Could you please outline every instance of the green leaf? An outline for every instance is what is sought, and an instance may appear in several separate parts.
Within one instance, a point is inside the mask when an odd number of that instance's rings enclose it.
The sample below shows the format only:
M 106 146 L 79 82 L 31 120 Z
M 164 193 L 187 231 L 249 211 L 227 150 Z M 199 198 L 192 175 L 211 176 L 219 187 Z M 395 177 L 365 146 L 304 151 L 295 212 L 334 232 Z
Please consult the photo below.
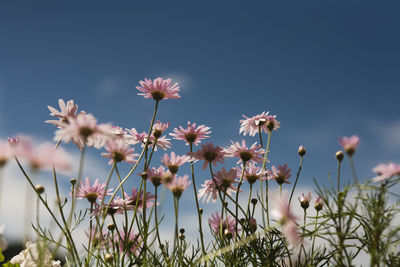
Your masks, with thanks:
M 5 260 L 3 253 L 2 255 L 2 251 L 0 247 L 0 263 L 4 261 L 4 258 Z M 3 264 L 3 266 L 4 266 L 4 265 Z

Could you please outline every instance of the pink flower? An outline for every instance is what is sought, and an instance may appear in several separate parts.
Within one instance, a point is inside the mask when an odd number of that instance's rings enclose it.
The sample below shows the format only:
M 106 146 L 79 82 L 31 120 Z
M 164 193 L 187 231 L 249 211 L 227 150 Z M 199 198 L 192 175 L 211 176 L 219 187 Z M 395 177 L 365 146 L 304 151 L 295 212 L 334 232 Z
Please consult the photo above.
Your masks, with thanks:
M 246 180 L 251 184 L 255 183 L 258 180 L 266 180 L 265 176 L 265 172 L 263 175 L 262 173 L 262 168 L 258 166 L 256 166 L 256 164 L 252 162 L 250 162 L 246 167 L 244 173 L 244 180 Z M 243 166 L 239 167 L 238 165 L 236 168 L 237 173 L 237 177 L 241 177 L 243 170 Z
M 164 167 L 162 166 L 158 167 L 160 168 L 151 167 L 153 168 L 147 170 L 147 179 L 149 179 L 153 184 L 153 185 L 157 186 L 161 184 L 162 182 L 162 180 L 166 172 Z
M 270 112 L 262 112 L 261 114 L 257 115 L 254 116 L 250 118 L 244 115 L 241 116 L 246 119 L 240 121 L 241 125 L 239 131 L 239 133 L 243 133 L 245 137 L 248 133 L 249 135 L 250 136 L 255 136 L 259 131 L 263 131 L 267 133 L 268 131 L 266 123 L 268 118 L 268 113 Z
M 290 206 L 288 202 L 288 193 L 285 191 L 283 191 L 282 194 L 276 193 L 272 196 L 271 201 L 273 208 L 271 214 L 282 226 L 282 232 L 286 239 L 288 243 L 294 247 L 297 247 L 302 241 L 297 228 L 296 221 L 297 223 L 297 218 L 294 213 L 290 210 Z
M 127 203 L 127 209 L 132 210 L 134 210 L 136 206 L 136 202 L 138 204 L 137 209 L 142 211 L 144 207 L 147 209 L 152 207 L 154 204 L 153 200 L 155 199 L 155 196 L 150 193 L 151 192 L 146 192 L 146 201 L 144 205 L 144 197 L 143 190 L 139 193 L 136 187 L 132 187 L 131 191 L 131 195 L 128 195 L 125 191 L 125 199 Z
M 309 203 L 310 203 L 312 197 L 311 196 L 311 192 L 308 192 L 305 196 L 303 192 L 302 195 L 302 196 L 298 198 L 300 202 L 301 206 L 303 209 L 307 209 L 309 207 Z
M 217 162 L 222 163 L 224 163 L 224 158 L 225 154 L 224 149 L 219 146 L 215 146 L 211 143 L 207 143 L 206 145 L 202 145 L 202 149 L 197 151 L 193 153 L 188 153 L 188 155 L 195 159 L 200 160 L 204 160 L 203 169 L 207 168 L 208 163 L 213 163 L 214 166 L 217 166 Z
M 109 139 L 105 144 L 104 148 L 109 152 L 100 154 L 105 157 L 110 158 L 109 164 L 117 163 L 123 161 L 127 162 L 128 163 L 135 163 L 138 156 L 139 155 L 134 153 L 135 149 L 130 147 L 124 140 L 120 139 Z
M 138 93 L 138 95 L 141 95 L 145 98 L 152 98 L 157 101 L 164 99 L 175 99 L 180 98 L 179 94 L 180 89 L 177 83 L 170 85 L 172 80 L 168 79 L 164 80 L 164 79 L 159 77 L 153 80 L 145 78 L 145 81 L 139 81 L 140 85 L 135 87 L 142 93 Z
M 209 223 L 215 235 L 219 235 L 221 224 L 222 226 L 222 232 L 226 237 L 229 233 L 233 237 L 236 233 L 235 228 L 236 224 L 236 220 L 231 216 L 229 215 L 223 220 L 218 212 L 214 212 L 208 220 Z
M 51 111 L 50 115 L 60 119 L 58 120 L 48 120 L 44 122 L 49 123 L 50 123 L 58 127 L 58 128 L 62 128 L 69 123 L 70 118 L 75 118 L 78 107 L 78 105 L 75 105 L 73 100 L 69 100 L 66 105 L 64 101 L 65 100 L 60 99 L 58 100 L 60 108 L 60 111 L 48 105 L 48 109 Z
M 7 142 L 0 140 L 0 168 L 6 164 L 8 160 L 12 157 L 12 152 L 10 146 L 11 145 Z
M 91 114 L 81 113 L 75 118 L 71 118 L 68 125 L 63 128 L 56 131 L 54 140 L 57 141 L 62 140 L 67 143 L 71 141 L 75 143 L 79 149 L 83 149 L 85 145 L 92 147 L 101 148 L 104 144 L 107 139 L 112 136 L 112 129 L 110 125 L 106 124 L 97 124 L 97 119 Z
M 205 180 L 203 185 L 202 183 L 202 189 L 199 189 L 198 196 L 199 199 L 203 199 L 202 201 L 204 204 L 205 200 L 208 203 L 212 197 L 212 202 L 216 202 L 216 201 L 218 197 L 219 190 L 221 189 L 223 183 L 222 179 L 222 175 L 214 175 L 214 179 L 210 180 Z M 237 188 L 233 185 L 237 181 L 232 181 L 229 187 L 225 187 L 225 193 L 230 196 L 232 192 L 236 192 Z M 229 178 L 233 177 L 233 175 L 231 172 L 230 174 L 225 177 L 227 185 L 230 180 Z
M 227 172 L 225 168 L 224 167 L 220 170 L 222 171 L 217 172 L 214 176 L 215 183 L 224 191 L 228 190 L 228 188 L 235 190 L 236 188 L 232 186 L 234 185 L 232 184 L 237 183 L 236 178 L 236 171 L 235 169 L 231 169 Z
M 391 163 L 384 164 L 380 164 L 377 166 L 373 168 L 373 172 L 377 173 L 378 175 L 371 180 L 374 182 L 382 182 L 387 180 L 396 175 L 400 175 L 400 165 L 390 162 Z
M 19 143 L 12 146 L 12 151 L 15 156 L 23 159 L 29 163 L 31 167 L 37 170 L 42 169 L 51 169 L 52 167 L 59 168 L 63 170 L 68 170 L 71 165 L 71 157 L 60 147 L 56 149 L 54 145 L 47 142 L 42 144 L 38 147 L 34 146 L 31 139 L 27 137 L 21 137 Z
M 231 141 L 232 145 L 224 150 L 226 154 L 227 157 L 236 157 L 240 159 L 237 163 L 250 161 L 250 160 L 254 162 L 259 163 L 263 162 L 263 158 L 264 150 L 256 143 L 255 143 L 249 148 L 247 147 L 246 142 L 245 140 L 242 140 L 242 143 L 236 142 Z
M 159 122 L 161 121 L 157 121 L 153 126 L 153 134 L 155 138 L 159 138 L 168 127 L 169 127 L 170 123 L 171 122 L 163 123 Z
M 112 193 L 113 189 L 109 189 L 105 192 L 106 187 L 106 183 L 99 183 L 99 179 L 96 179 L 93 185 L 90 184 L 90 180 L 87 176 L 85 179 L 85 183 L 82 182 L 84 181 L 80 181 L 80 185 L 77 186 L 75 190 L 75 195 L 77 199 L 82 199 L 86 198 L 90 203 L 95 203 L 97 199 L 102 200 L 105 195 L 112 195 Z
M 322 209 L 324 204 L 323 199 L 323 197 L 322 199 L 319 195 L 316 200 L 314 202 L 314 207 L 316 210 L 317 211 L 323 210 Z
M 360 140 L 358 136 L 357 135 L 353 135 L 349 137 L 343 137 L 339 138 L 339 142 L 349 156 L 353 155 L 357 148 L 360 142 Z
M 112 126 L 111 129 L 112 137 L 115 139 L 122 139 L 122 141 L 125 137 L 126 132 L 122 127 L 116 126 Z
M 191 183 L 188 179 L 189 178 L 188 175 L 184 175 L 183 177 L 175 176 L 174 177 L 172 181 L 168 184 L 166 186 L 174 195 L 175 197 L 180 198 L 180 197 L 185 190 L 189 187 Z
M 120 230 L 120 234 L 115 235 L 116 242 L 120 251 L 121 254 L 125 254 L 123 253 L 128 252 L 126 253 L 129 257 L 132 254 L 136 256 L 139 256 L 141 248 L 142 248 L 142 238 L 138 235 L 140 234 L 134 234 L 132 231 L 127 238 L 127 234 L 125 232 L 121 231 Z
M 170 133 L 170 135 L 175 138 L 173 139 L 181 140 L 185 141 L 186 145 L 195 144 L 196 146 L 204 139 L 209 138 L 208 134 L 212 133 L 211 132 L 210 129 L 211 128 L 204 125 L 200 125 L 197 127 L 196 123 L 191 124 L 189 120 L 186 127 L 188 128 L 184 128 L 180 125 L 178 130 L 178 128 L 174 128 L 174 133 Z
M 267 118 L 266 124 L 266 128 L 270 131 L 279 129 L 280 127 L 280 122 L 277 120 L 276 119 L 277 116 L 275 115 L 268 115 Z
M 125 139 L 128 143 L 133 145 L 138 143 L 142 143 L 141 147 L 145 147 L 145 145 L 147 141 L 147 134 L 146 132 L 138 133 L 136 129 L 132 128 L 133 129 L 127 129 L 127 134 L 125 135 Z M 148 147 L 151 149 L 155 141 L 156 143 L 156 147 L 154 149 L 156 152 L 158 147 L 159 148 L 163 150 L 166 150 L 171 147 L 171 143 L 168 141 L 171 139 L 169 139 L 164 136 L 160 137 L 159 137 L 156 142 L 155 139 L 154 135 L 151 135 L 149 141 Z
M 268 177 L 266 178 L 269 180 L 276 180 L 276 182 L 280 185 L 284 184 L 283 183 L 289 184 L 291 183 L 287 181 L 291 176 L 291 169 L 287 169 L 287 164 L 286 164 L 282 166 L 280 165 L 279 164 L 278 169 L 274 166 L 271 167 L 271 170 L 268 170 L 267 173 Z
M 90 228 L 86 231 L 85 232 L 86 237 L 87 237 L 91 239 L 92 246 L 95 247 L 102 249 L 105 249 L 105 247 L 108 237 L 108 232 L 105 230 L 102 231 L 102 233 L 100 233 L 99 229 L 94 226 L 92 226 L 92 230 L 90 232 Z
M 189 157 L 185 155 L 179 156 L 176 155 L 175 152 L 171 152 L 171 156 L 165 153 L 162 159 L 161 163 L 167 167 L 170 171 L 171 173 L 176 174 L 178 171 L 179 167 L 189 161 Z
M 11 147 L 12 146 L 17 145 L 19 142 L 19 138 L 17 137 L 8 137 L 8 141 Z

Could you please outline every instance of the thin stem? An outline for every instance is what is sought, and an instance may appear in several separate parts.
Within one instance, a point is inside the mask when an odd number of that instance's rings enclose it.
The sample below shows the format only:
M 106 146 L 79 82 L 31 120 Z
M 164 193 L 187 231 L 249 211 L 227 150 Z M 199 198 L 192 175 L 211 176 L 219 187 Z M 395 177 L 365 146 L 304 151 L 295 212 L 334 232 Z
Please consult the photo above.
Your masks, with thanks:
M 249 218 L 251 217 L 250 214 L 250 205 L 251 201 L 252 189 L 253 185 L 254 184 L 250 183 L 250 187 L 248 201 L 246 215 L 247 213 Z
M 93 220 L 90 220 L 89 223 L 89 230 L 88 247 L 88 255 L 86 263 L 88 267 L 90 263 L 91 253 L 91 241 L 93 233 Z M 93 203 L 90 203 L 90 214 L 94 213 L 93 212 Z
M 262 174 L 265 172 L 266 168 L 266 164 L 268 159 L 268 155 L 270 146 L 270 142 L 272 133 L 272 131 L 269 131 L 268 134 L 268 138 L 263 162 L 262 167 Z M 266 178 L 266 199 L 265 210 L 267 217 L 267 223 L 268 227 L 270 226 L 269 213 L 268 193 L 269 193 L 268 185 L 268 181 Z M 260 189 L 262 189 L 262 187 L 260 184 Z M 262 200 L 263 202 L 263 197 L 261 194 Z M 260 205 L 262 209 L 262 207 L 265 205 Z M 264 210 L 262 210 L 262 215 L 264 212 Z M 262 183 L 262 181 L 259 182 Z M 264 227 L 265 229 L 265 224 Z
M 246 166 L 246 162 L 243 162 L 242 171 L 241 177 L 237 188 L 236 197 L 235 205 L 236 209 L 235 211 L 236 217 L 237 218 L 235 224 L 235 229 L 236 233 L 235 237 L 235 241 L 237 240 L 238 232 L 238 214 L 239 198 L 240 188 L 243 181 L 244 174 Z
M 358 185 L 359 181 L 358 183 L 358 180 L 354 164 L 353 159 L 353 157 L 351 156 L 349 156 L 349 160 L 351 168 L 354 181 L 354 183 Z
M 340 176 L 341 164 L 341 160 L 338 160 L 337 176 L 338 188 L 338 224 L 337 233 L 339 241 L 338 255 L 339 257 L 338 262 L 340 266 L 344 266 L 343 259 L 344 240 L 342 230 L 342 220 L 341 216 L 342 202 L 343 202 L 342 198 L 342 194 L 340 191 Z
M 194 163 L 192 160 L 190 163 L 191 168 L 192 180 L 193 185 L 194 195 L 196 206 L 198 218 L 199 228 L 200 239 L 201 243 L 202 253 L 203 256 L 206 255 L 206 251 L 205 250 L 203 234 L 202 225 L 202 216 L 200 213 L 199 203 L 197 195 L 197 191 L 195 179 L 194 168 Z M 193 143 L 190 143 L 190 151 L 192 154 L 193 150 Z
M 80 156 L 79 166 L 78 173 L 77 184 L 79 185 L 82 178 L 83 172 L 84 160 L 86 149 L 86 145 L 84 145 L 81 151 Z M 71 223 L 73 214 L 74 213 L 76 198 L 74 193 L 71 198 L 71 208 L 70 213 L 68 219 L 69 227 L 71 227 Z
M 319 211 L 317 211 L 315 223 L 314 228 L 313 238 L 312 245 L 311 256 L 312 254 L 311 259 L 311 264 L 313 263 L 314 255 L 314 251 L 315 243 L 316 235 L 317 223 L 318 219 Z
M 299 168 L 297 173 L 295 182 L 293 187 L 291 193 L 289 200 L 289 206 L 290 206 L 293 195 L 298 181 L 300 173 L 302 169 L 303 160 L 303 156 L 301 156 L 300 159 L 300 163 Z

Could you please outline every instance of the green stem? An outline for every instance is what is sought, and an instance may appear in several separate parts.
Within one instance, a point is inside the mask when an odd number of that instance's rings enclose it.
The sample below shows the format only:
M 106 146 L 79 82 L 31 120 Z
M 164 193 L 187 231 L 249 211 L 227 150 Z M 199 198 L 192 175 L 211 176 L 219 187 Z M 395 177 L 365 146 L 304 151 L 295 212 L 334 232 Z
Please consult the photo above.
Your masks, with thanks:
M 290 206 L 293 195 L 298 181 L 300 173 L 302 169 L 303 160 L 303 156 L 301 156 L 300 159 L 300 163 L 299 168 L 297 173 L 295 182 L 293 187 L 291 193 L 289 200 L 289 206 Z
M 239 198 L 240 188 L 243 181 L 244 174 L 246 166 L 246 162 L 243 162 L 242 171 L 241 177 L 237 188 L 236 197 L 235 205 L 236 209 L 235 212 L 236 216 L 235 229 L 236 232 L 235 237 L 235 242 L 236 242 L 238 234 L 238 214 Z M 247 212 L 246 213 L 247 215 Z
M 86 145 L 84 145 L 81 151 L 80 156 L 79 166 L 78 173 L 77 184 L 80 185 L 80 182 L 82 178 L 83 172 L 84 160 L 86 149 Z M 74 193 L 71 198 L 71 206 L 70 213 L 68 219 L 69 227 L 71 227 L 71 223 L 73 214 L 74 213 L 76 198 Z
M 268 138 L 263 162 L 262 167 L 262 174 L 265 172 L 266 168 L 266 164 L 268 159 L 268 155 L 270 146 L 270 142 L 272 133 L 272 131 L 269 131 L 268 134 Z M 267 179 L 265 180 L 266 184 L 266 197 L 265 210 L 267 217 L 267 223 L 268 227 L 270 226 L 269 213 L 268 193 L 269 190 L 268 185 L 268 181 Z M 260 205 L 261 207 L 261 208 L 265 205 Z M 262 189 L 262 186 L 260 186 L 260 189 Z M 264 213 L 264 210 L 262 210 L 262 213 Z M 262 183 L 262 181 L 259 182 Z M 263 202 L 263 197 L 262 200 Z M 265 229 L 265 224 L 264 227 Z
M 204 256 L 206 255 L 206 251 L 205 249 L 203 233 L 202 226 L 202 216 L 200 213 L 199 203 L 197 195 L 197 191 L 195 179 L 194 168 L 194 163 L 192 160 L 190 163 L 191 168 L 192 180 L 194 192 L 194 196 L 197 210 L 198 220 L 199 226 L 200 242 L 201 240 L 202 255 Z M 190 151 L 192 154 L 193 150 L 193 143 L 190 143 Z

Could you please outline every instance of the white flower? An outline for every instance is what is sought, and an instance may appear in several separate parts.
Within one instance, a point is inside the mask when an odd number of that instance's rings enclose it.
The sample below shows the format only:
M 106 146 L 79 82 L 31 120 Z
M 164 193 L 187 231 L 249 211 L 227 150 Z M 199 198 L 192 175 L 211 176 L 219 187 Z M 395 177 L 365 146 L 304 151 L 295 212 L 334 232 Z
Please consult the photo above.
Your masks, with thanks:
M 46 247 L 44 242 L 40 242 L 34 243 L 29 240 L 26 244 L 26 249 L 22 251 L 11 259 L 10 263 L 15 264 L 20 264 L 20 267 L 35 267 L 39 266 L 52 267 L 61 267 L 60 261 L 55 261 L 52 259 L 52 255 L 50 251 Z

